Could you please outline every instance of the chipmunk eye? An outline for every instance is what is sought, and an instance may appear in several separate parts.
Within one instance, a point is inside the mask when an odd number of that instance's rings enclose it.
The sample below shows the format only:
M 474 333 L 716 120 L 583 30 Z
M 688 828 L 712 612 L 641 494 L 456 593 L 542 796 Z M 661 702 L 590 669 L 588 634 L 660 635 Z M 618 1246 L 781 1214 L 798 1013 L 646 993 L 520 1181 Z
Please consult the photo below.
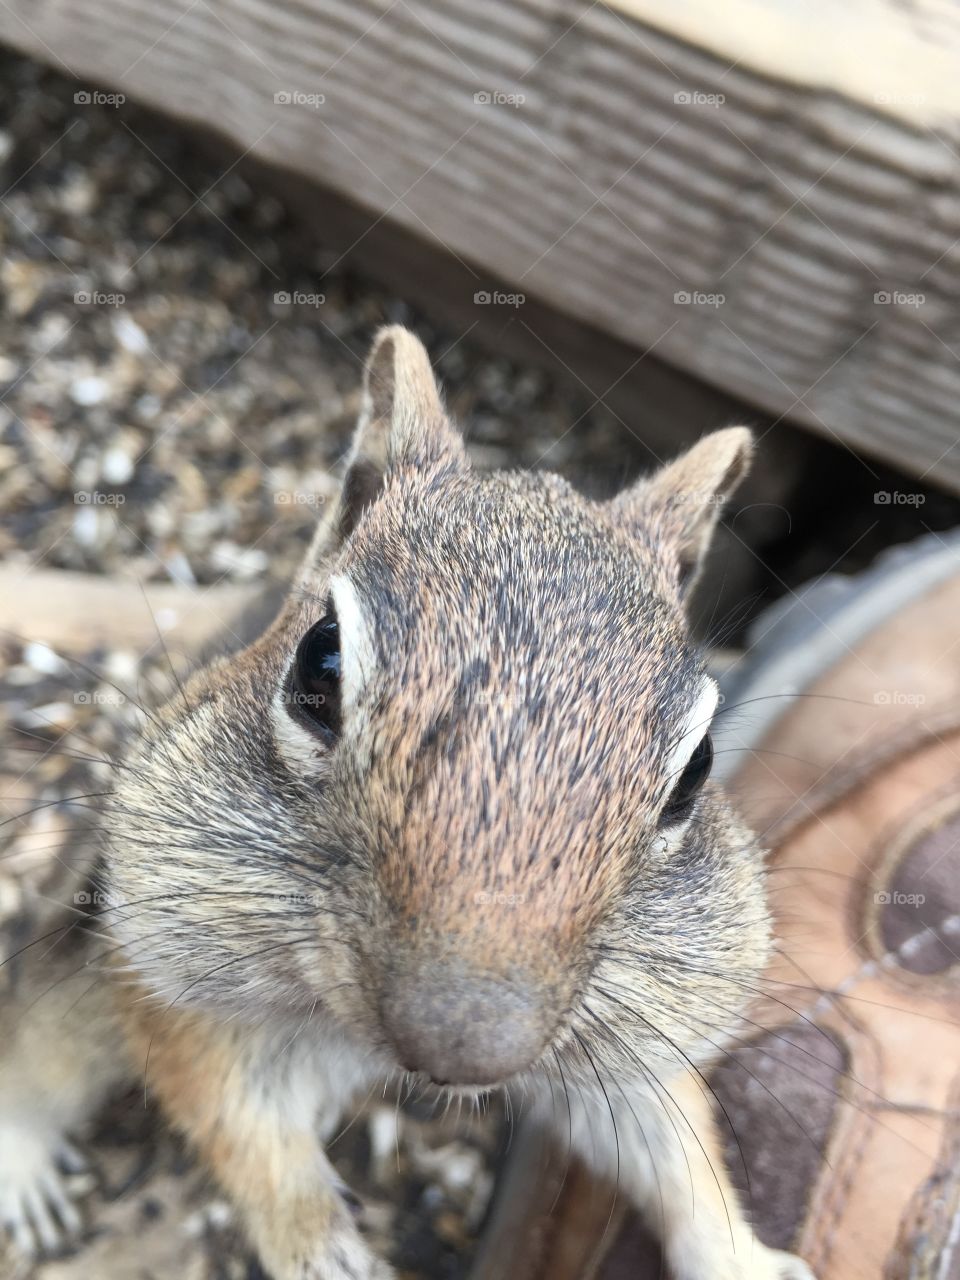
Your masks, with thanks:
M 340 731 L 340 674 L 341 664 L 339 628 L 335 614 L 329 609 L 322 619 L 311 627 L 299 642 L 291 671 L 289 695 L 289 705 L 293 713 L 329 734 L 336 736 Z
M 660 825 L 672 824 L 683 820 L 688 816 L 694 801 L 710 774 L 714 756 L 711 737 L 708 732 L 699 742 L 673 789 L 660 815 Z

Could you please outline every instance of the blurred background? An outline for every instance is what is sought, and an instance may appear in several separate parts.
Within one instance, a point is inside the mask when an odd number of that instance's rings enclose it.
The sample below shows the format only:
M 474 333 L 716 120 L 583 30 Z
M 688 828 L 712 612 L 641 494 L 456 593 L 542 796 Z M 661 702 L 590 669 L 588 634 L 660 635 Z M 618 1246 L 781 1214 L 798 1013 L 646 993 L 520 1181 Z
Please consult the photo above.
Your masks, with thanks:
M 17 748 L 4 761 L 3 802 L 10 818 L 37 799 L 49 807 L 5 828 L 0 924 L 14 938 L 25 883 L 40 883 L 83 826 L 68 797 L 95 789 L 98 753 L 112 753 L 139 715 L 133 697 L 163 688 L 167 658 L 210 638 L 235 606 L 287 577 L 331 493 L 357 415 L 361 360 L 378 324 L 401 320 L 425 339 L 478 466 L 551 467 L 591 494 L 606 496 L 715 427 L 745 421 L 758 435 L 758 464 L 730 510 L 693 610 L 700 636 L 736 657 L 761 611 L 821 574 L 855 574 L 888 548 L 944 532 L 960 519 L 960 77 L 960 9 L 948 3 L 817 3 L 495 0 L 481 7 L 455 0 L 76 0 L 71 5 L 5 0 L 0 6 L 0 526 L 4 724 Z M 182 1149 L 129 1105 L 100 1123 L 96 1228 L 82 1253 L 44 1268 L 44 1280 L 120 1279 L 147 1258 L 156 1277 L 258 1275 L 232 1234 L 228 1208 L 196 1182 Z M 466 1141 L 412 1113 L 396 1153 L 392 1107 L 373 1111 L 348 1139 L 340 1167 L 365 1197 L 374 1232 L 409 1277 L 458 1277 L 486 1207 L 497 1159 L 497 1116 Z

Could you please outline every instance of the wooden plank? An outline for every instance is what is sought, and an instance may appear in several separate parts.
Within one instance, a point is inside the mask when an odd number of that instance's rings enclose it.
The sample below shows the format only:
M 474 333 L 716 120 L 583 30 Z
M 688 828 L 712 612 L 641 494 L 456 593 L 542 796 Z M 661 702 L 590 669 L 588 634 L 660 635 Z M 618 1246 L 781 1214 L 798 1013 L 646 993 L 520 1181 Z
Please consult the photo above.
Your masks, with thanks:
M 949 8 L 927 0 L 905 12 L 883 0 L 862 0 L 840 14 L 823 0 L 809 6 L 738 0 L 719 8 L 701 0 L 617 0 L 617 7 L 564 0 L 490 0 L 481 10 L 464 0 L 168 0 L 163 6 L 143 0 L 10 0 L 0 8 L 0 38 L 89 79 L 226 134 L 244 150 L 337 190 L 462 260 L 470 279 L 464 305 L 522 315 L 522 303 L 472 301 L 503 281 L 713 384 L 727 393 L 952 489 L 960 490 L 958 321 L 955 313 L 960 257 L 960 80 L 955 73 L 960 24 Z
M 142 586 L 137 581 L 61 570 L 0 566 L 0 633 L 51 646 L 58 652 L 81 655 L 101 647 L 111 650 L 130 649 L 138 655 L 148 649 L 160 648 L 159 633 L 171 651 L 193 655 L 222 637 L 230 638 L 238 616 L 256 602 L 256 588 L 223 583 L 210 588 L 151 582 Z
M 885 0 L 858 0 L 843 6 L 831 0 L 805 0 L 802 5 L 755 0 L 728 0 L 722 7 L 708 0 L 675 0 L 668 6 L 660 0 L 608 0 L 610 7 L 633 19 L 714 53 L 718 57 L 749 66 L 766 78 L 831 92 L 879 109 L 882 113 L 921 125 L 935 124 L 960 114 L 960 79 L 957 75 L 957 47 L 960 40 L 960 10 L 952 0 L 918 0 L 908 6 Z

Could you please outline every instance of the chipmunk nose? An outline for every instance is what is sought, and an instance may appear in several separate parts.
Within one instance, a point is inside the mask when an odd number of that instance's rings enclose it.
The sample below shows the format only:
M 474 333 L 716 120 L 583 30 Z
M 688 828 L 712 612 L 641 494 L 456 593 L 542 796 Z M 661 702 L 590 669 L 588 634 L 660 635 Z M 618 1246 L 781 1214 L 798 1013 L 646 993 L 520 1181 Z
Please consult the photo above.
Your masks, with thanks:
M 542 1050 L 546 1036 L 542 1007 L 524 982 L 468 975 L 447 963 L 436 962 L 398 976 L 383 1001 L 383 1020 L 404 1068 L 428 1075 L 436 1084 L 485 1086 L 499 1083 L 530 1065 Z

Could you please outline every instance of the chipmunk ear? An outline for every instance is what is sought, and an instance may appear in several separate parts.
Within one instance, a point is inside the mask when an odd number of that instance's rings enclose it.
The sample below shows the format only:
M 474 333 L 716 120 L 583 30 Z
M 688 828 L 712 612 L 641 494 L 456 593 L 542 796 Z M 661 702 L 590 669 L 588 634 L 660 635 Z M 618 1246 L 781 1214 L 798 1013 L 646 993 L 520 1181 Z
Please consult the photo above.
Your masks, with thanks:
M 466 465 L 463 441 L 448 419 L 427 352 L 418 338 L 400 325 L 383 327 L 376 335 L 365 365 L 362 405 L 343 488 L 341 534 L 349 533 L 362 511 L 378 493 L 389 470 L 403 465 L 426 468 Z
M 753 435 L 746 427 L 735 427 L 715 432 L 701 440 L 679 457 L 612 500 L 610 505 L 623 519 L 648 525 L 652 522 L 676 556 L 680 584 L 684 591 L 689 589 L 702 563 L 724 504 L 748 471 L 753 450 Z

